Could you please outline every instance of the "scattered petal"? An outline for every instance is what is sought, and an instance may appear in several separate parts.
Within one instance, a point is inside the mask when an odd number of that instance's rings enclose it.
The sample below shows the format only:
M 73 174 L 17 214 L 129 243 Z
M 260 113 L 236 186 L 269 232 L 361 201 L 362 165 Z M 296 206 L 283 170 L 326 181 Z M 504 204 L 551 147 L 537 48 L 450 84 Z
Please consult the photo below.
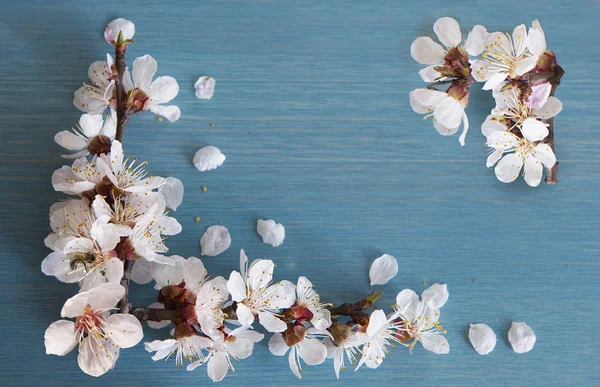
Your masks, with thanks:
M 214 93 L 215 85 L 216 82 L 214 78 L 207 76 L 201 76 L 197 81 L 194 86 L 195 94 L 198 99 L 211 99 Z
M 492 329 L 486 324 L 478 323 L 480 324 L 470 324 L 470 327 L 468 335 L 470 341 L 477 353 L 481 355 L 485 355 L 493 351 L 495 347 L 497 340 L 496 336 Z
M 224 154 L 217 148 L 213 146 L 205 146 L 197 151 L 194 157 L 193 162 L 196 168 L 201 171 L 206 171 L 214 169 L 222 165 L 226 158 Z
M 370 282 L 371 286 L 377 285 L 381 285 L 385 284 L 397 274 L 398 270 L 398 265 L 397 261 L 392 255 L 385 254 L 380 257 L 376 259 L 372 264 L 369 272 Z
M 266 220 L 259 219 L 257 222 L 257 230 L 258 234 L 262 237 L 263 242 L 269 244 L 274 247 L 277 247 L 283 243 L 285 236 L 285 229 L 283 225 L 274 221 L 270 219 Z
M 216 225 L 208 228 L 201 238 L 201 255 L 205 255 L 213 257 L 219 255 L 230 247 L 231 243 L 231 238 L 228 230 L 224 226 Z
M 512 322 L 511 328 L 508 333 L 508 338 L 511 345 L 514 351 L 518 353 L 525 353 L 531 351 L 533 348 L 536 340 L 536 336 L 533 331 L 526 323 L 522 322 Z

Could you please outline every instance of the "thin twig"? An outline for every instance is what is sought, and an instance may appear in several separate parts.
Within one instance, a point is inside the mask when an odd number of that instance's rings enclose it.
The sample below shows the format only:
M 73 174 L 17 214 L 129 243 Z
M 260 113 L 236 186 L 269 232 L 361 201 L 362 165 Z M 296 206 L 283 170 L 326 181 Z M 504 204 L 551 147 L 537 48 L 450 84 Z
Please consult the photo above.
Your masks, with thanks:
M 129 286 L 132 269 L 135 264 L 136 260 L 125 260 L 124 265 L 124 274 L 120 282 L 121 285 L 125 288 L 125 292 L 123 297 L 118 305 L 119 312 L 125 314 L 129 313 L 130 306 L 128 298 L 129 292 Z
M 170 321 L 174 321 L 176 316 L 176 311 L 172 309 L 163 309 L 140 307 L 132 307 L 129 313 L 135 316 L 138 320 L 143 321 L 163 321 L 167 320 Z
M 125 70 L 125 60 L 126 44 L 119 44 L 123 35 L 120 32 L 119 37 L 120 38 L 115 46 L 115 63 L 117 71 L 117 79 L 115 80 L 116 92 L 117 116 L 117 126 L 115 139 L 122 143 L 123 136 L 125 127 L 129 119 L 129 116 L 125 109 L 125 94 L 123 86 L 123 77 Z

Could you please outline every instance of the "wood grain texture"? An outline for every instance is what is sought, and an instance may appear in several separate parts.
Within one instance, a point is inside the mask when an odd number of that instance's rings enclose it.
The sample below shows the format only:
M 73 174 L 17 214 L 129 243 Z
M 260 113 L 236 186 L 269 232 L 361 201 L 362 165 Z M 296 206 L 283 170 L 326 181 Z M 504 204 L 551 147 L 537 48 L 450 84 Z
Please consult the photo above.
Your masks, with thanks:
M 590 386 L 600 384 L 597 323 L 600 304 L 600 215 L 599 98 L 597 29 L 600 12 L 598 1 L 426 1 L 219 1 L 135 2 L 120 11 L 117 1 L 0 1 L 1 122 L 0 167 L 2 182 L 0 276 L 3 297 L 1 318 L 0 385 L 209 385 L 204 368 L 191 373 L 174 367 L 174 361 L 154 363 L 141 346 L 123 351 L 115 369 L 97 380 L 79 372 L 75 352 L 63 358 L 44 355 L 43 332 L 77 288 L 44 276 L 38 268 L 47 251 L 42 241 L 49 231 L 47 209 L 59 196 L 51 187 L 50 174 L 63 164 L 53 135 L 75 123 L 80 113 L 72 106 L 72 94 L 86 78 L 87 66 L 111 50 L 100 35 L 107 22 L 120 15 L 136 22 L 136 44 L 128 50 L 129 61 L 150 52 L 159 62 L 158 74 L 175 76 L 182 89 L 174 102 L 181 107 L 182 117 L 176 124 L 160 123 L 150 114 L 133 117 L 125 132 L 126 153 L 148 161 L 155 174 L 180 177 L 187 189 L 183 204 L 174 214 L 185 230 L 167 241 L 172 253 L 199 256 L 199 238 L 206 227 L 221 222 L 231 231 L 233 246 L 219 257 L 203 259 L 211 275 L 226 275 L 237 266 L 239 249 L 244 247 L 251 258 L 273 258 L 277 264 L 275 278 L 295 280 L 299 274 L 308 276 L 326 300 L 336 303 L 355 299 L 370 291 L 367 274 L 370 262 L 384 252 L 399 258 L 400 273 L 384 287 L 383 307 L 392 303 L 396 292 L 406 287 L 421 291 L 424 283 L 447 282 L 452 295 L 441 316 L 452 348 L 449 356 L 437 356 L 418 347 L 413 356 L 396 348 L 379 370 L 346 371 L 337 383 L 330 363 L 306 368 L 302 381 L 291 375 L 286 359 L 270 356 L 264 340 L 251 358 L 235 364 L 236 371 L 226 378 L 222 385 L 353 385 L 474 386 Z M 441 137 L 408 106 L 408 91 L 421 86 L 409 48 L 414 37 L 431 34 L 432 22 L 445 15 L 457 17 L 465 29 L 481 22 L 491 30 L 507 30 L 538 17 L 566 73 L 557 94 L 566 107 L 556 120 L 557 155 L 561 164 L 559 185 L 531 189 L 522 182 L 503 186 L 485 166 L 486 151 L 479 128 L 493 102 L 490 94 L 474 89 L 468 111 L 472 129 L 462 150 L 456 137 Z M 536 349 L 524 356 L 513 353 L 505 336 L 512 320 L 527 322 L 537 333 Z M 486 322 L 500 338 L 494 353 L 481 357 L 468 344 L 467 331 L 470 322 Z M 286 225 L 286 242 L 276 249 L 261 243 L 254 226 L 258 218 L 272 218 Z M 219 147 L 228 157 L 218 170 L 200 173 L 191 164 L 193 153 L 206 143 Z M 194 99 L 193 82 L 205 73 L 218 79 L 215 95 L 209 102 Z M 132 287 L 132 298 L 139 304 L 151 303 L 155 293 L 150 287 Z M 147 330 L 145 340 L 163 338 L 168 332 Z

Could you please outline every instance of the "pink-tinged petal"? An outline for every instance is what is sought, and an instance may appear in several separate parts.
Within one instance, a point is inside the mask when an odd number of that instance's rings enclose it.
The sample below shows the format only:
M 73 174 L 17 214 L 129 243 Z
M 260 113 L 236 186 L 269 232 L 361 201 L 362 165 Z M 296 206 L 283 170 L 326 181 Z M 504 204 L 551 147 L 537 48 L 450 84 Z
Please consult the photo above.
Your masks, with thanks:
M 542 178 L 543 170 L 543 164 L 534 156 L 530 154 L 526 158 L 524 164 L 524 179 L 527 184 L 532 187 L 537 187 L 540 183 Z
M 130 348 L 138 344 L 143 337 L 143 330 L 139 321 L 135 316 L 128 314 L 111 314 L 106 320 L 107 327 L 104 330 L 113 343 L 122 348 Z
M 440 73 L 436 70 L 435 69 L 436 65 L 432 65 L 426 67 L 419 71 L 419 74 L 423 81 L 429 83 L 446 79 L 445 77 L 442 77 Z
M 532 86 L 532 90 L 531 94 L 527 100 L 526 103 L 528 107 L 533 109 L 537 109 L 543 106 L 547 101 L 551 91 L 552 87 L 548 81 L 539 85 Z
M 448 97 L 435 106 L 434 111 L 434 118 L 442 125 L 446 127 L 453 128 L 458 127 L 463 119 L 464 109 L 459 101 L 451 97 Z
M 227 289 L 231 295 L 233 301 L 239 302 L 243 301 L 246 297 L 246 285 L 240 273 L 236 271 L 232 271 L 232 272 L 227 283 Z
M 520 157 L 513 153 L 504 156 L 498 163 L 495 168 L 495 173 L 499 181 L 506 183 L 510 183 L 514 181 L 518 176 L 520 172 L 523 165 L 523 161 Z
M 439 44 L 435 42 L 429 37 L 419 37 L 412 43 L 411 48 L 411 55 L 415 60 L 421 64 L 427 65 L 431 65 L 436 64 L 443 62 L 446 53 L 443 47 Z
M 275 333 L 270 339 L 268 345 L 270 351 L 273 355 L 278 356 L 283 356 L 287 352 L 289 348 L 285 342 L 281 333 Z
M 441 43 L 448 47 L 448 48 L 452 48 L 459 45 L 462 41 L 462 37 L 459 23 L 455 19 L 448 17 L 442 17 L 434 23 L 433 29 Z
M 66 320 L 58 320 L 50 325 L 45 332 L 44 337 L 44 343 L 46 350 L 46 354 L 51 354 L 61 356 L 63 356 L 70 352 L 74 348 L 77 343 L 75 336 L 75 326 L 74 322 Z
M 387 322 L 387 318 L 385 312 L 382 310 L 376 310 L 371 313 L 366 333 L 371 337 L 372 337 L 378 332 L 382 329 Z
M 94 288 L 87 292 L 88 294 L 88 303 L 94 311 L 105 310 L 109 310 L 115 308 L 118 303 L 123 297 L 125 292 L 125 288 L 119 284 L 111 283 L 105 283 Z
M 149 106 L 151 112 L 155 114 L 165 118 L 170 122 L 175 122 L 180 118 L 181 114 L 179 107 L 172 105 L 166 106 L 153 103 L 150 103 Z
M 132 39 L 135 33 L 135 25 L 130 21 L 123 18 L 118 18 L 111 21 L 107 26 L 104 33 L 104 37 L 107 42 L 113 44 L 117 41 L 119 33 L 122 31 L 122 36 L 124 40 Z
M 487 137 L 491 136 L 494 131 L 503 132 L 507 130 L 506 126 L 502 123 L 496 120 L 494 116 L 490 115 L 488 115 L 481 128 L 482 134 L 483 134 Z
M 421 297 L 426 306 L 432 309 L 438 309 L 444 306 L 447 301 L 449 297 L 449 293 L 446 284 L 436 284 L 438 283 L 432 285 L 428 288 L 424 290 Z
M 486 161 L 486 167 L 489 168 L 494 165 L 502 158 L 503 152 L 504 151 L 498 150 L 494 150 L 488 157 Z
M 147 93 L 153 102 L 159 104 L 166 103 L 170 101 L 176 97 L 179 91 L 179 86 L 176 80 L 169 76 L 162 76 L 157 78 L 151 84 L 149 89 Z
M 207 371 L 209 378 L 214 382 L 218 382 L 224 379 L 228 372 L 229 368 L 229 363 L 227 357 L 227 352 L 220 350 L 222 351 L 212 351 L 209 360 L 208 359 Z
M 119 348 L 113 345 L 109 340 L 103 339 L 93 339 L 88 336 L 82 342 L 79 347 L 78 364 L 82 371 L 91 376 L 98 377 L 104 374 L 114 367 L 116 361 L 119 355 Z
M 550 96 L 542 107 L 533 111 L 533 114 L 537 117 L 544 119 L 552 118 L 560 113 L 563 109 L 563 105 L 561 101 L 557 98 L 553 96 Z
M 319 340 L 312 338 L 306 338 L 297 345 L 298 355 L 309 365 L 315 365 L 323 363 L 326 359 L 327 354 L 327 350 L 324 344 Z
M 141 57 L 136 58 L 133 63 L 133 67 L 132 76 L 135 87 L 147 92 L 150 88 L 151 83 L 154 76 L 157 70 L 157 63 L 155 59 L 151 56 L 147 54 Z
M 447 341 L 446 337 L 441 334 L 424 334 L 426 335 L 421 335 L 420 340 L 422 343 L 424 348 L 436 354 L 448 354 L 450 350 L 448 341 Z
M 55 142 L 62 147 L 69 150 L 76 151 L 87 148 L 87 141 L 85 138 L 70 131 L 64 130 L 66 131 L 61 131 L 56 134 L 54 138 Z
M 521 132 L 526 139 L 531 142 L 540 141 L 547 137 L 549 133 L 546 124 L 534 118 L 528 118 L 522 123 Z
M 259 323 L 269 332 L 284 332 L 287 328 L 287 324 L 282 320 L 273 314 L 269 312 L 260 312 L 258 315 L 259 319 Z
M 538 144 L 534 149 L 535 153 L 535 157 L 541 162 L 543 163 L 546 168 L 551 168 L 555 165 L 556 161 L 556 157 L 552 149 L 549 145 L 545 144 Z
M 467 38 L 464 47 L 471 56 L 478 56 L 484 51 L 485 47 L 485 43 L 489 34 L 487 30 L 484 26 L 480 25 L 475 25 L 472 29 Z

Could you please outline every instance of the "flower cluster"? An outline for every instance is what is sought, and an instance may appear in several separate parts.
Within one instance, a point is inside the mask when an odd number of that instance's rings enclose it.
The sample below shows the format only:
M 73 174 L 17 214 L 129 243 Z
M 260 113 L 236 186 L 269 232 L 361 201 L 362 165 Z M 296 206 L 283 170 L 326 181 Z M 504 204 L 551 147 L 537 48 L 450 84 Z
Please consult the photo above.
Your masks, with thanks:
M 562 104 L 553 94 L 564 72 L 557 63 L 555 54 L 546 48 L 545 34 L 539 22 L 535 19 L 528 30 L 523 24 L 516 27 L 512 33 L 490 32 L 481 25 L 474 26 L 464 42 L 458 22 L 454 18 L 444 17 L 436 21 L 433 28 L 442 45 L 427 37 L 418 37 L 411 46 L 411 55 L 417 62 L 428 66 L 419 72 L 423 81 L 431 83 L 428 87 L 414 90 L 410 93 L 410 101 L 413 111 L 433 118 L 434 128 L 443 136 L 455 135 L 462 123 L 463 131 L 459 138 L 460 144 L 464 146 L 469 124 L 465 109 L 469 101 L 471 82 L 484 82 L 483 90 L 492 90 L 496 106 L 481 127 L 487 139 L 486 145 L 492 150 L 487 162 L 489 168 L 498 162 L 495 168 L 496 177 L 503 183 L 513 182 L 524 168 L 525 183 L 535 188 L 541 181 L 544 165 L 548 170 L 546 182 L 557 183 L 557 164 L 553 148 L 553 119 L 562 109 Z M 435 86 L 449 85 L 445 91 L 439 91 Z

